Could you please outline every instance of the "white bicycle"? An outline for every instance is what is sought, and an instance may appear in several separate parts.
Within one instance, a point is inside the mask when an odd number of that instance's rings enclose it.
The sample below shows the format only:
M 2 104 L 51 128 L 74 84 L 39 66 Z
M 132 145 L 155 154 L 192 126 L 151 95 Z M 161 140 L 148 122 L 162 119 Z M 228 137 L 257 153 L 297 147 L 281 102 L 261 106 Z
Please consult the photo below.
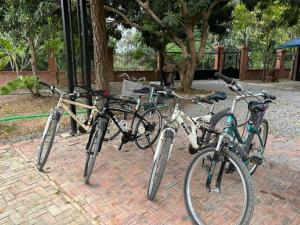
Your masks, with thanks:
M 188 99 L 193 101 L 193 103 L 203 105 L 203 103 L 211 104 L 212 106 L 208 114 L 200 117 L 192 118 L 190 117 L 181 110 L 178 103 L 177 103 L 171 116 L 171 119 L 166 121 L 161 133 L 159 139 L 155 152 L 152 170 L 148 186 L 147 196 L 149 200 L 153 200 L 157 192 L 165 170 L 167 162 L 170 157 L 173 145 L 178 129 L 179 125 L 182 127 L 190 143 L 189 152 L 192 154 L 196 153 L 204 144 L 204 146 L 217 139 L 218 133 L 215 129 L 218 122 L 227 116 L 230 109 L 228 108 L 214 114 L 214 109 L 217 102 L 226 99 L 226 94 L 221 92 L 217 92 L 205 98 L 197 97 L 185 97 L 179 96 L 173 91 L 168 91 L 170 95 L 180 99 Z M 166 90 L 164 94 L 168 94 Z

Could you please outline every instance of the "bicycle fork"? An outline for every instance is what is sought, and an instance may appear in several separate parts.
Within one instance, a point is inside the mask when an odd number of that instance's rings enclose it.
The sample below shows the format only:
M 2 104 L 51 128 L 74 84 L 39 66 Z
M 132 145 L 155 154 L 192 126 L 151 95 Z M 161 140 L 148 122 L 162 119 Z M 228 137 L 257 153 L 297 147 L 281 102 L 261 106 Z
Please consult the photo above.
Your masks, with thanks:
M 176 134 L 176 130 L 173 128 L 168 127 L 164 129 L 163 130 L 160 135 L 158 143 L 155 151 L 154 158 L 154 162 L 155 162 L 161 153 L 162 149 L 162 145 L 164 141 L 166 138 L 170 138 L 172 141 L 171 146 L 170 144 L 170 149 L 168 157 L 167 161 L 168 160 L 171 154 L 171 153 L 173 146 Z

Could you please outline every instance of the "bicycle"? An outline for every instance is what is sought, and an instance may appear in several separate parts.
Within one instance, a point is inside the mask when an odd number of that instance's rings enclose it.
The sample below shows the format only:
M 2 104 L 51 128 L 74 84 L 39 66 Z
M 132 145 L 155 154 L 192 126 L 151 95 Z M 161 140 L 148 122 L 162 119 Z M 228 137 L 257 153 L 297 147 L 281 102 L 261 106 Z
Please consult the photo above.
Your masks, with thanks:
M 146 110 L 143 114 L 139 114 L 139 107 L 140 103 L 138 102 L 135 110 L 115 108 L 110 108 L 110 101 L 119 99 L 107 97 L 107 101 L 104 106 L 100 113 L 100 115 L 96 122 L 93 130 L 90 134 L 88 143 L 86 147 L 87 151 L 87 155 L 86 160 L 83 176 L 84 183 L 87 184 L 88 183 L 93 170 L 97 155 L 101 152 L 103 142 L 109 121 L 112 121 L 113 123 L 118 129 L 122 134 L 121 143 L 118 150 L 122 149 L 123 144 L 132 141 L 141 149 L 145 149 L 151 146 L 156 140 L 160 132 L 162 124 L 162 120 L 160 112 L 157 109 L 153 108 Z M 118 119 L 115 113 L 116 111 L 121 113 L 132 114 L 133 116 L 130 127 L 127 122 L 122 120 Z M 140 97 L 138 100 L 140 101 Z
M 149 96 L 149 101 L 146 102 L 142 104 L 143 108 L 146 109 L 153 108 L 157 108 L 160 112 L 163 118 L 168 118 L 172 113 L 174 109 L 176 104 L 176 100 L 174 96 L 171 95 L 164 91 L 164 90 L 168 89 L 167 87 L 163 87 L 152 83 L 149 83 L 149 87 L 144 87 L 140 89 L 136 90 L 134 90 L 134 93 L 141 94 L 145 94 Z
M 79 130 L 83 133 L 88 132 L 91 130 L 93 122 L 96 118 L 100 111 L 99 106 L 98 108 L 100 98 L 106 95 L 105 91 L 93 91 L 90 93 L 82 93 L 76 92 L 68 94 L 53 86 L 43 82 L 40 82 L 40 84 L 48 88 L 53 94 L 55 93 L 59 95 L 59 100 L 56 107 L 54 107 L 48 118 L 43 132 L 41 145 L 40 145 L 37 156 L 37 170 L 42 171 L 45 164 L 49 156 L 56 134 L 58 130 L 58 125 L 63 114 L 65 112 L 75 120 L 79 125 Z M 70 105 L 81 107 L 91 111 L 89 118 L 84 122 L 81 121 L 79 117 L 72 112 L 69 108 Z M 83 97 L 87 97 L 90 95 L 96 97 L 92 106 L 81 103 L 75 101 L 76 98 Z M 114 133 L 113 136 L 117 136 Z M 125 117 L 125 115 L 122 116 Z
M 189 166 L 185 177 L 184 188 L 184 194 L 185 204 L 189 214 L 195 224 L 204 224 L 210 221 L 222 221 L 224 218 L 228 224 L 249 224 L 253 214 L 255 199 L 254 189 L 251 177 L 258 165 L 261 164 L 268 131 L 268 123 L 263 118 L 265 111 L 270 103 L 274 101 L 276 97 L 268 94 L 264 91 L 255 95 L 243 90 L 242 86 L 233 79 L 218 73 L 215 76 L 225 81 L 230 89 L 240 95 L 234 99 L 230 113 L 227 114 L 227 121 L 223 131 L 219 136 L 216 147 L 207 146 L 193 159 Z M 239 133 L 234 111 L 237 102 L 248 97 L 255 97 L 259 101 L 252 101 L 248 103 L 248 108 L 251 114 L 249 119 L 245 124 L 247 132 L 244 139 Z M 250 155 L 250 151 L 254 150 L 252 142 L 255 135 L 259 136 L 260 144 L 260 150 L 254 155 Z M 249 162 L 255 163 L 255 170 L 249 168 Z M 261 125 L 265 126 L 266 129 L 262 132 Z M 231 220 L 228 219 L 228 214 L 231 215 Z M 260 100 L 259 97 L 263 97 L 264 101 Z M 239 143 L 234 143 L 236 139 Z
M 210 137 L 213 133 L 217 135 L 214 129 L 215 126 L 219 120 L 227 115 L 229 109 L 225 109 L 215 114 L 214 113 L 215 104 L 219 101 L 227 99 L 225 93 L 217 92 L 211 95 L 206 98 L 194 97 L 189 98 L 178 96 L 174 91 L 170 91 L 170 94 L 177 98 L 184 99 L 188 99 L 192 100 L 196 104 L 203 104 L 201 103 L 213 104 L 208 114 L 201 117 L 191 118 L 187 115 L 179 108 L 179 104 L 177 103 L 173 112 L 170 120 L 166 122 L 160 136 L 155 152 L 151 175 L 150 176 L 147 193 L 147 197 L 149 200 L 153 200 L 159 188 L 168 160 L 170 157 L 173 145 L 179 126 L 182 127 L 190 143 L 189 152 L 194 153 L 200 149 L 203 144 L 208 144 L 212 140 L 216 139 L 216 136 Z M 197 134 L 197 131 L 201 133 L 202 135 Z
M 172 96 L 167 94 L 163 94 L 165 93 L 159 91 L 164 91 L 165 87 L 151 83 L 147 84 L 143 83 L 140 83 L 141 80 L 136 80 L 132 81 L 129 75 L 123 72 L 122 76 L 126 76 L 129 78 L 123 80 L 122 95 L 123 96 L 132 97 L 136 98 L 142 95 L 147 100 L 142 102 L 141 107 L 142 107 L 146 110 L 150 108 L 156 108 L 160 111 L 163 118 L 167 118 L 171 115 L 176 103 L 175 98 Z

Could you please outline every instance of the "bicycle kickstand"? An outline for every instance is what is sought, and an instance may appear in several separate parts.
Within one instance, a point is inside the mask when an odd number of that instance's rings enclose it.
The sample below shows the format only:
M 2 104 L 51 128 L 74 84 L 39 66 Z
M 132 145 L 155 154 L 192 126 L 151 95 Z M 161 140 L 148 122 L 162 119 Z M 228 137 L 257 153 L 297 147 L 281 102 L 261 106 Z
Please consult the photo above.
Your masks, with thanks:
M 122 140 L 121 143 L 119 147 L 118 148 L 119 152 L 121 150 L 124 143 Z

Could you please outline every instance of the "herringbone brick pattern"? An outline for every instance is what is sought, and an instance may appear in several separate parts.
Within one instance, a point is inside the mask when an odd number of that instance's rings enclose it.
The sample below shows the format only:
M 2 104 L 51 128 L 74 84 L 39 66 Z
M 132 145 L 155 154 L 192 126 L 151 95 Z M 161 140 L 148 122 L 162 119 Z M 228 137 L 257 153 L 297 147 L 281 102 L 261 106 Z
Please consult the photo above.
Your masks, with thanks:
M 91 180 L 91 185 L 84 185 L 82 181 L 82 174 L 85 161 L 85 144 L 88 136 L 75 137 L 67 139 L 57 138 L 52 152 L 46 166 L 46 175 L 53 179 L 68 196 L 85 210 L 87 214 L 101 224 L 126 224 L 177 225 L 191 224 L 183 202 L 183 181 L 188 164 L 193 157 L 187 153 L 187 140 L 180 134 L 176 140 L 172 154 L 163 180 L 155 201 L 151 202 L 145 197 L 150 173 L 153 154 L 151 150 L 138 150 L 134 144 L 126 144 L 121 152 L 106 143 L 102 150 L 102 154 L 98 156 Z M 281 138 L 269 137 L 267 150 L 267 156 L 276 185 L 274 185 L 273 180 L 264 168 L 260 167 L 254 176 L 256 191 L 256 206 L 251 225 L 268 224 L 277 225 L 288 224 L 299 225 L 300 223 L 300 139 L 288 140 Z M 20 151 L 30 160 L 35 162 L 36 156 L 36 150 L 40 140 L 34 140 L 29 142 L 15 144 L 14 148 Z
M 59 188 L 49 182 L 46 177 L 35 170 L 32 163 L 25 160 L 15 151 L 8 146 L 0 148 L 0 224 L 25 224 L 23 225 L 36 224 L 42 225 L 51 224 L 90 224 L 84 213 L 80 211 L 63 196 Z

